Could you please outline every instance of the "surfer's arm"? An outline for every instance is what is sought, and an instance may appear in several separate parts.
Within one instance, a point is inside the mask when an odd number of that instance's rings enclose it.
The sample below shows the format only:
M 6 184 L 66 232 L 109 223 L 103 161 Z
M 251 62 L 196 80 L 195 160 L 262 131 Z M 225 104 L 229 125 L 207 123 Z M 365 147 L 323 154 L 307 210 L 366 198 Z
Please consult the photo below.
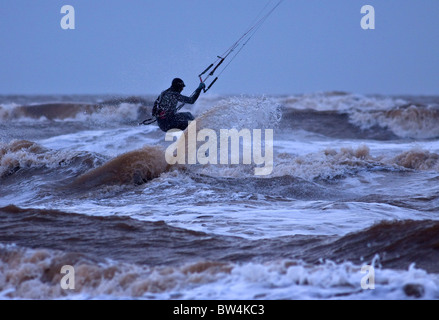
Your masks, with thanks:
M 196 102 L 200 95 L 202 90 L 205 86 L 200 84 L 200 85 L 190 97 L 189 97 L 179 94 L 178 99 L 178 101 L 187 104 L 193 104 Z

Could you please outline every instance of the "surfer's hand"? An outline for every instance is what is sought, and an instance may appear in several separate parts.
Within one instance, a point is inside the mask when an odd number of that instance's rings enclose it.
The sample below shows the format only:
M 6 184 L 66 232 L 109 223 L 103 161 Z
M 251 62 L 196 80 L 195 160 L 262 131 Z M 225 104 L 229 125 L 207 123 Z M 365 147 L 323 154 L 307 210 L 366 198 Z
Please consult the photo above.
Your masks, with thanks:
M 198 88 L 198 90 L 206 89 L 204 88 L 206 87 L 205 83 L 201 82 Z

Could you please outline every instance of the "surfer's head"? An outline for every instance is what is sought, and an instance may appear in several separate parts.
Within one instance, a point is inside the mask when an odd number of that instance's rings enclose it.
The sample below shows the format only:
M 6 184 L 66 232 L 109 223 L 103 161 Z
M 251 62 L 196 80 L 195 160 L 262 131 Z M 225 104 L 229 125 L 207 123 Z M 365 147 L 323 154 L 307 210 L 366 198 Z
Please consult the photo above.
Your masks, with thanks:
M 182 92 L 185 86 L 185 85 L 182 79 L 178 78 L 174 78 L 176 79 L 173 79 L 171 88 L 175 91 L 180 92 L 178 93 Z

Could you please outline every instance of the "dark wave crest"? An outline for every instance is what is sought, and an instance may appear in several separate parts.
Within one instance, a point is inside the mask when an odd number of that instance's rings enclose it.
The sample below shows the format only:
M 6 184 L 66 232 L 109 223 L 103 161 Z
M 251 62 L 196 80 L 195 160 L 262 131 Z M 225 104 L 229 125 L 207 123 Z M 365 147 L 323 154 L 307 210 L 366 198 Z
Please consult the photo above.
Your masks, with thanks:
M 165 160 L 164 151 L 159 146 L 146 146 L 146 147 L 123 154 L 109 161 L 103 165 L 88 172 L 78 177 L 72 184 L 73 187 L 87 188 L 91 188 L 108 185 L 135 184 L 139 185 L 158 177 L 164 172 L 168 171 L 170 167 Z
M 35 142 L 24 140 L 14 140 L 9 143 L 5 144 L 0 143 L 0 179 L 7 177 L 21 171 L 30 171 L 43 168 L 55 170 L 61 168 L 74 173 L 89 169 L 101 163 L 103 157 L 93 153 L 78 151 L 59 151 L 46 148 Z
M 416 221 L 412 220 L 396 221 L 383 221 L 371 227 L 343 236 L 310 236 L 300 235 L 258 240 L 251 240 L 229 236 L 213 235 L 170 226 L 163 222 L 138 221 L 131 218 L 113 216 L 99 217 L 87 216 L 53 210 L 23 209 L 12 205 L 0 209 L 0 217 L 2 221 L 0 239 L 1 243 L 14 243 L 22 247 L 54 249 L 72 253 L 79 253 L 100 260 L 108 258 L 121 261 L 146 265 L 177 265 L 208 260 L 225 262 L 268 261 L 275 259 L 295 259 L 317 264 L 325 260 L 340 262 L 348 261 L 358 264 L 369 263 L 379 256 L 379 264 L 384 268 L 406 270 L 412 264 L 429 272 L 439 273 L 439 241 L 437 237 L 439 230 L 439 221 L 430 220 Z
M 292 97 L 283 100 L 284 110 L 282 128 L 301 129 L 334 138 L 368 139 L 383 140 L 406 139 L 433 139 L 439 137 L 439 128 L 437 124 L 439 120 L 439 97 L 407 97 L 399 98 L 358 96 L 353 94 L 339 93 L 323 93 Z
M 383 221 L 365 230 L 347 235 L 327 245 L 314 249 L 316 251 L 310 255 L 314 256 L 313 261 L 317 261 L 323 255 L 327 258 L 338 262 L 343 261 L 351 261 L 355 263 L 361 263 L 365 261 L 372 261 L 374 257 L 378 255 L 380 265 L 385 268 L 400 269 L 406 269 L 413 263 L 418 267 L 430 272 L 439 273 L 439 239 L 437 236 L 439 233 L 439 221 L 429 220 L 416 221 L 412 220 L 405 220 L 403 221 Z

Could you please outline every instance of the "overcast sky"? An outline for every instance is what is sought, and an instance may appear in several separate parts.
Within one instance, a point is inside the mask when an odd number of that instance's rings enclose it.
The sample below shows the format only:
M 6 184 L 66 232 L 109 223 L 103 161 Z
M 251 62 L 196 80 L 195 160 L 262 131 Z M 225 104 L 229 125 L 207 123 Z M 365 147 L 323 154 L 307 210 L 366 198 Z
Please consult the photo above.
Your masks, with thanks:
M 198 85 L 197 75 L 239 38 L 269 0 L 48 0 L 0 0 L 0 94 L 156 94 L 169 86 L 173 77 L 182 77 L 188 85 L 188 94 Z M 337 90 L 363 94 L 439 94 L 439 0 L 285 0 L 225 72 L 211 91 L 215 94 L 296 94 Z M 363 30 L 360 25 L 362 5 L 374 5 L 376 16 L 376 30 Z M 75 30 L 62 30 L 60 23 L 64 15 L 60 12 L 62 5 L 72 5 L 75 10 Z

